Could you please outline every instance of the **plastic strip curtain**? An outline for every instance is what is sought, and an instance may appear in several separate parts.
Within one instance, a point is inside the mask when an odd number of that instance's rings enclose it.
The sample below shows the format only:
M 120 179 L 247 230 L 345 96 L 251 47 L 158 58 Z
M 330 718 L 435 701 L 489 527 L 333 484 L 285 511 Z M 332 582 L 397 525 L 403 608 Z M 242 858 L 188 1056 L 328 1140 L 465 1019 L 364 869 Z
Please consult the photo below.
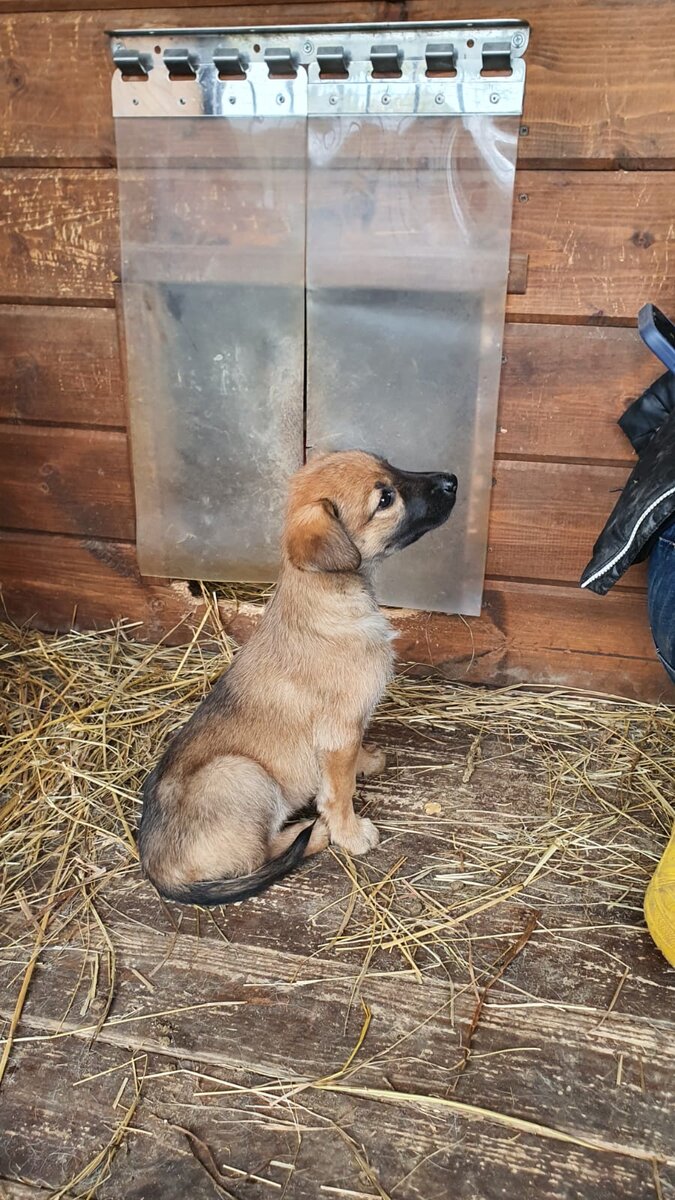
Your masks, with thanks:
M 303 461 L 304 307 L 306 157 L 306 117 L 249 116 L 233 119 L 223 120 L 212 116 L 116 119 L 121 218 L 123 301 L 139 562 L 142 573 L 190 578 L 257 581 L 274 579 L 288 477 Z M 303 71 L 291 86 L 306 89 Z
M 307 274 L 308 444 L 315 449 L 367 447 L 407 470 L 453 470 L 459 477 L 458 501 L 448 524 L 385 563 L 379 575 L 378 598 L 389 604 L 473 615 L 480 612 L 485 563 L 511 224 L 511 214 L 519 118 L 461 114 L 438 118 L 393 115 L 309 117 Z
M 389 604 L 469 614 L 480 612 L 485 563 L 519 116 L 522 108 L 528 28 L 522 21 L 478 22 L 295 29 L 122 31 L 111 34 L 114 63 L 113 94 L 120 183 L 123 302 L 139 562 L 143 573 L 208 579 L 265 581 L 275 578 L 287 480 L 307 453 L 354 446 L 369 448 L 408 470 L 452 469 L 459 477 L 458 502 L 448 524 L 382 565 L 378 597 Z

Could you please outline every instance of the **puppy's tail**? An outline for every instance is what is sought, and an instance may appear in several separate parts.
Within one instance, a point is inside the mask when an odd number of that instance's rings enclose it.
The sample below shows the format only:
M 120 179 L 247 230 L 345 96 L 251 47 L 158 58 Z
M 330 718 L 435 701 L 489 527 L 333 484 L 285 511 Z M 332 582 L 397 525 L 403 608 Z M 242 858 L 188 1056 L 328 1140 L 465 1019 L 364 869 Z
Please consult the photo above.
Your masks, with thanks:
M 216 906 L 243 901 L 259 894 L 296 869 L 304 860 L 304 853 L 311 836 L 314 823 L 302 829 L 302 830 L 288 848 L 279 856 L 268 861 L 256 871 L 248 875 L 231 879 L 203 880 L 169 889 L 161 888 L 161 894 L 167 898 L 183 903 L 205 906 Z

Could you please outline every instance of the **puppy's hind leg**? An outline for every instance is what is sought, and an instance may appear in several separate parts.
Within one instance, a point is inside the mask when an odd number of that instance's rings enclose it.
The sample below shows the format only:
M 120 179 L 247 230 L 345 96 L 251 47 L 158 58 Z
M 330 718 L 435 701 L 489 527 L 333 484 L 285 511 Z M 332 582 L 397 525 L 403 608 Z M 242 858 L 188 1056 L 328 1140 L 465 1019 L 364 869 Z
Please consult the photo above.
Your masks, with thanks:
M 214 759 L 193 776 L 187 793 L 185 817 L 189 817 L 189 833 L 193 879 L 214 879 L 249 874 L 263 865 L 268 857 L 267 849 L 270 835 L 283 820 L 284 806 L 279 786 L 259 764 L 247 758 L 232 755 Z
M 259 764 L 247 758 L 230 755 L 214 759 L 195 773 L 183 790 L 175 782 L 161 781 L 155 799 L 161 810 L 153 832 L 148 828 L 142 853 L 146 873 L 163 896 L 187 903 L 216 905 L 239 901 L 258 894 L 296 868 L 302 861 L 314 831 L 307 827 L 313 822 L 300 823 L 281 834 L 279 829 L 288 814 L 280 786 Z M 312 850 L 319 849 L 326 835 L 320 827 L 314 838 Z M 283 836 L 285 849 L 278 842 Z

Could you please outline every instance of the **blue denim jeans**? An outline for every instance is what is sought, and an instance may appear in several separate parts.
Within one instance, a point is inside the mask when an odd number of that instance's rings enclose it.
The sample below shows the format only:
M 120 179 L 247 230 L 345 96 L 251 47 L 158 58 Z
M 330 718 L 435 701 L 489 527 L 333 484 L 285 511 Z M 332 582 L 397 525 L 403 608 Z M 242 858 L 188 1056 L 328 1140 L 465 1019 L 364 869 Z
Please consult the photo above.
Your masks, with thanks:
M 660 534 L 650 556 L 649 563 L 648 601 L 650 624 L 658 655 L 672 682 L 675 683 L 675 521 L 672 521 Z

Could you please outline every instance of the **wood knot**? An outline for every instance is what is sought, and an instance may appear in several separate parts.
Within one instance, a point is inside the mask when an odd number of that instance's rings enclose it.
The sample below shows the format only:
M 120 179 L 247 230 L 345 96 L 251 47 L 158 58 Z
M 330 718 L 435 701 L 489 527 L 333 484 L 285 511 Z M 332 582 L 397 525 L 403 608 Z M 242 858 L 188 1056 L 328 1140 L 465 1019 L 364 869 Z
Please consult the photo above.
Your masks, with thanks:
M 3 74 L 8 88 L 14 96 L 25 90 L 26 84 L 26 78 L 24 72 L 15 60 L 10 58 L 4 61 Z
M 631 237 L 630 240 L 632 244 L 639 248 L 646 249 L 650 248 L 655 243 L 655 237 L 650 231 L 644 230 L 646 231 L 635 231 Z

